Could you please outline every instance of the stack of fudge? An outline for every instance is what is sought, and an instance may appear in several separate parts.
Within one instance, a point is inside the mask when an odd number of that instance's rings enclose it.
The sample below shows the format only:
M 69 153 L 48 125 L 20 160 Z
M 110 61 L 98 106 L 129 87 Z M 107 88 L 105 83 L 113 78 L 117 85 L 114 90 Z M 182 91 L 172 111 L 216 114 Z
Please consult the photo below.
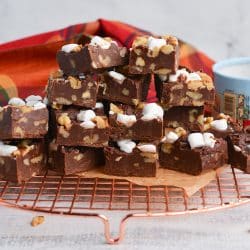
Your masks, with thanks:
M 215 88 L 212 80 L 207 74 L 200 72 L 192 72 L 186 68 L 179 66 L 179 49 L 178 40 L 172 36 L 138 36 L 129 50 L 110 38 L 95 36 L 86 44 L 66 44 L 57 53 L 56 57 L 60 69 L 50 75 L 46 89 L 47 96 L 43 102 L 40 96 L 28 96 L 25 101 L 18 98 L 11 99 L 8 105 L 0 110 L 0 174 L 6 179 L 20 181 L 26 180 L 48 167 L 60 174 L 67 175 L 75 174 L 99 167 L 105 174 L 119 176 L 156 177 L 159 167 L 196 175 L 207 169 L 215 169 L 228 163 L 250 174 L 250 134 L 245 132 L 228 115 L 213 113 L 208 115 L 205 111 L 207 106 L 212 107 L 215 103 Z M 148 89 L 154 81 L 158 102 L 147 103 Z
M 46 141 L 45 137 L 48 131 L 48 124 L 49 116 L 45 98 L 43 101 L 41 96 L 30 95 L 24 100 L 17 97 L 11 98 L 8 103 L 8 105 L 0 108 L 0 177 L 9 181 L 20 183 L 28 180 L 33 176 L 43 174 L 46 170 L 47 155 L 46 150 Z

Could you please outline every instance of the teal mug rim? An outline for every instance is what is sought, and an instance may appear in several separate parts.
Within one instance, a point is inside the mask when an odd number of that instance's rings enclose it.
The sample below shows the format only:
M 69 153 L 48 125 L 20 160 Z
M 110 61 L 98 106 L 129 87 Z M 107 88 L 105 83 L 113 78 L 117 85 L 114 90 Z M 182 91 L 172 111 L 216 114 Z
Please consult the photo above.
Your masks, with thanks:
M 250 57 L 239 57 L 235 58 L 232 58 L 223 60 L 216 63 L 212 66 L 213 72 L 214 74 L 225 78 L 229 80 L 232 79 L 244 81 L 250 81 L 250 76 L 249 78 L 245 77 L 232 76 L 224 74 L 219 71 L 222 68 L 224 68 L 228 66 L 238 65 L 245 64 L 249 64 L 250 66 Z

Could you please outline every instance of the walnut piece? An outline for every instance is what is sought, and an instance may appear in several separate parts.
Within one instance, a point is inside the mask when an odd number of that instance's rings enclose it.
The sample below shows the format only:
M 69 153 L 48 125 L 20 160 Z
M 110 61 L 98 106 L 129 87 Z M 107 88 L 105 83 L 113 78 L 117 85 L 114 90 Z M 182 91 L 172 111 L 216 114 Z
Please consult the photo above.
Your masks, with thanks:
M 68 130 L 70 129 L 72 125 L 71 120 L 68 115 L 67 113 L 63 113 L 58 117 L 57 121 L 58 123 L 59 124 L 63 126 Z
M 33 217 L 33 218 L 31 222 L 31 226 L 35 227 L 43 223 L 44 223 L 45 219 L 45 217 L 43 216 L 37 216 Z
M 81 82 L 80 80 L 72 76 L 69 76 L 68 79 L 70 83 L 71 88 L 74 89 L 80 89 L 82 87 Z
M 91 120 L 97 124 L 97 128 L 99 129 L 103 129 L 107 127 L 108 126 L 107 121 L 108 120 L 104 120 L 101 116 L 96 116 Z

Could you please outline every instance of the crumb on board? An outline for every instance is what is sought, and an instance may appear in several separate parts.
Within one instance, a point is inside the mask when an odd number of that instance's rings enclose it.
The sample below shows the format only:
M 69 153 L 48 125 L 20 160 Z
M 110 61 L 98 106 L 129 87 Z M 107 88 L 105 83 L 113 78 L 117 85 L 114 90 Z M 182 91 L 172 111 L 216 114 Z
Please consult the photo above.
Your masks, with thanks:
M 43 216 L 37 216 L 33 217 L 33 218 L 31 222 L 31 226 L 34 227 L 35 227 L 41 224 L 45 221 L 45 217 Z

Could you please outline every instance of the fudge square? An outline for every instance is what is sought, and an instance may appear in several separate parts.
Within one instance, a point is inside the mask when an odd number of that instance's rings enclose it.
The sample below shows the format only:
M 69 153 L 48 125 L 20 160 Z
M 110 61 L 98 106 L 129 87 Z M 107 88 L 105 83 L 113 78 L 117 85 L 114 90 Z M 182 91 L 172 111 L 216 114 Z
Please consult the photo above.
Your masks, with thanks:
M 36 175 L 43 174 L 46 170 L 46 163 L 47 159 L 45 152 L 45 144 L 44 140 L 22 140 L 20 141 L 12 141 L 0 142 L 0 174 L 2 178 L 8 181 L 20 183 L 28 180 L 32 177 Z
M 76 44 L 68 44 L 63 46 L 57 53 L 56 57 L 60 68 L 66 75 L 70 76 L 74 76 L 79 75 L 82 73 L 97 71 L 103 69 L 127 64 L 128 58 L 128 52 L 126 47 L 119 47 L 116 41 L 115 41 L 110 38 L 102 38 L 98 36 L 94 36 L 91 40 L 90 43 L 84 46 Z
M 91 74 L 82 75 L 78 76 L 63 76 L 62 71 L 58 71 L 50 75 L 48 82 L 46 90 L 49 103 L 53 105 L 75 105 L 83 107 L 91 108 L 95 107 L 98 90 L 98 86 L 99 84 L 97 75 Z
M 158 99 L 164 107 L 181 106 L 204 106 L 204 104 L 209 104 L 213 105 L 215 100 L 215 88 L 212 80 L 207 74 L 199 72 L 195 72 L 191 73 L 184 69 L 179 69 L 175 74 L 171 74 L 167 76 L 159 76 L 159 78 L 156 77 L 155 81 L 155 85 Z
M 39 96 L 30 95 L 24 100 L 17 97 L 11 98 L 8 103 L 8 105 L 0 108 L 0 140 L 18 139 L 39 138 L 43 138 L 47 134 L 48 130 L 48 111 L 46 105 L 42 102 L 42 98 Z
M 108 145 L 109 135 L 109 128 L 108 119 L 105 115 L 100 115 L 92 109 L 81 109 L 74 107 L 67 107 L 61 110 L 57 109 L 51 109 L 51 114 L 52 130 L 54 133 L 57 145 L 72 146 L 102 147 Z
M 147 36 L 140 36 L 135 39 L 133 43 L 130 51 L 129 64 L 129 69 L 130 73 L 135 74 L 148 74 L 148 73 L 165 75 L 171 73 L 175 73 L 178 67 L 178 41 L 176 37 L 166 35 L 166 36 L 157 37 Z
M 204 106 L 198 107 L 178 106 L 176 107 L 172 107 L 167 110 L 164 111 L 164 128 L 174 128 L 181 127 L 188 131 L 202 131 L 204 128 Z
M 160 140 L 163 135 L 163 110 L 158 104 L 154 103 L 141 103 L 136 107 L 131 106 L 123 104 L 115 104 L 111 103 L 110 106 L 109 116 L 110 130 L 110 137 L 114 140 L 128 139 L 137 140 L 147 141 Z
M 199 175 L 203 170 L 210 169 L 215 169 L 227 163 L 228 161 L 227 144 L 225 140 L 221 138 L 215 138 L 212 133 L 201 133 L 199 132 L 191 133 L 187 136 L 183 135 L 182 130 L 178 129 L 173 130 L 169 130 L 166 134 L 160 146 L 159 159 L 160 167 L 182 172 L 193 175 Z
M 100 81 L 98 95 L 99 99 L 105 99 L 114 102 L 119 102 L 130 105 L 138 105 L 139 102 L 146 101 L 150 82 L 152 77 L 149 75 L 134 75 L 128 74 L 127 68 L 121 70 L 117 69 L 117 71 L 109 71 L 103 74 Z
M 233 167 L 238 168 L 246 173 L 250 174 L 250 134 L 246 133 L 233 133 L 227 137 L 228 145 L 229 158 L 229 162 L 232 166 Z
M 65 175 L 70 175 L 86 171 L 100 166 L 104 166 L 104 161 L 105 163 L 103 149 L 101 148 L 79 147 L 58 146 L 55 142 L 56 141 L 52 141 L 49 146 L 49 157 L 48 161 L 51 168 L 53 170 L 60 174 Z
M 121 140 L 116 142 L 110 142 L 109 146 L 104 148 L 105 160 L 104 172 L 109 175 L 124 176 L 150 177 L 156 177 L 156 170 L 158 161 L 158 154 L 156 149 L 156 145 L 149 143 L 140 143 L 136 144 L 136 142 L 129 140 Z

